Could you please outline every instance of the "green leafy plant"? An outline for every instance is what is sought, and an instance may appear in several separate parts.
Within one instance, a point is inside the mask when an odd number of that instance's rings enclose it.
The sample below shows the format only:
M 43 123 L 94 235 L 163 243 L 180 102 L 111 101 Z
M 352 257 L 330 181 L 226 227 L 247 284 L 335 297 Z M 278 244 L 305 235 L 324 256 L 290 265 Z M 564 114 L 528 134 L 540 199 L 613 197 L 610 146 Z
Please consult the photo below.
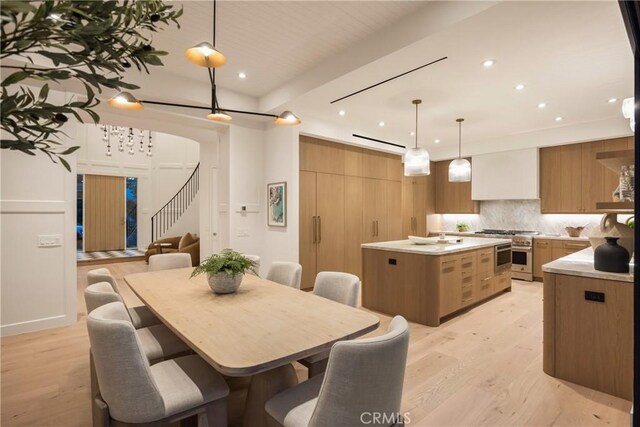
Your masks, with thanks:
M 470 228 L 468 224 L 464 222 L 458 222 L 456 225 L 457 230 L 460 231 L 468 231 Z
M 82 123 L 87 116 L 95 123 L 99 123 L 99 115 L 93 110 L 100 102 L 95 96 L 106 88 L 115 91 L 139 88 L 123 80 L 126 70 L 134 66 L 140 71 L 149 72 L 148 66 L 162 66 L 161 58 L 168 53 L 154 48 L 151 35 L 163 26 L 174 24 L 179 28 L 178 19 L 183 12 L 159 0 L 131 1 L 1 1 L 0 8 L 2 24 L 0 45 L 2 61 L 17 60 L 28 65 L 1 65 L 14 71 L 3 79 L 1 85 L 1 125 L 3 132 L 0 148 L 14 150 L 30 155 L 40 152 L 45 153 L 55 164 L 57 159 L 70 172 L 70 165 L 61 157 L 72 153 L 80 147 L 63 148 L 60 137 L 64 135 L 61 128 L 71 115 Z M 82 98 L 57 103 L 49 100 L 49 82 L 62 83 L 66 81 L 82 85 L 84 92 Z M 27 79 L 43 85 L 37 95 L 24 84 Z M 50 67 L 40 66 L 44 62 L 53 63 Z
M 230 249 L 225 249 L 219 254 L 214 254 L 207 258 L 193 270 L 191 277 L 204 273 L 213 274 L 223 272 L 233 277 L 239 274 L 243 274 L 247 271 L 250 271 L 257 275 L 257 272 L 255 271 L 256 263 L 243 255 Z

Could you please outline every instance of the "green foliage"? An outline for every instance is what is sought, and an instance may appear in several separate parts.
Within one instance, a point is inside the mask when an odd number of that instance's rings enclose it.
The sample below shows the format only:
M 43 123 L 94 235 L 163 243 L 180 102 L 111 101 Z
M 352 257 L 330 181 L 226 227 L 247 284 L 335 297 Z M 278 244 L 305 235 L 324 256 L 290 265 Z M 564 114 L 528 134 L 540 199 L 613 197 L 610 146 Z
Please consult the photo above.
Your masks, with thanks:
M 456 228 L 459 230 L 457 231 L 466 231 L 470 228 L 468 224 L 464 222 L 459 222 L 456 224 Z
M 38 150 L 49 156 L 54 163 L 58 160 L 69 171 L 69 164 L 61 157 L 75 151 L 78 147 L 63 149 L 60 137 L 64 134 L 61 128 L 70 114 L 82 123 L 87 116 L 95 123 L 99 123 L 99 115 L 93 110 L 100 102 L 94 94 L 106 88 L 117 92 L 124 89 L 135 89 L 139 87 L 122 80 L 126 69 L 134 66 L 140 71 L 149 73 L 148 65 L 163 66 L 160 57 L 168 54 L 152 47 L 152 34 L 162 26 L 177 25 L 182 12 L 160 0 L 130 1 L 1 1 L 0 14 L 2 24 L 0 46 L 0 59 L 25 60 L 32 65 L 2 67 L 16 69 L 1 81 L 1 125 L 3 132 L 0 148 L 14 150 L 33 156 Z M 49 82 L 62 83 L 66 81 L 81 83 L 85 94 L 82 100 L 74 99 L 57 103 L 49 100 Z M 37 95 L 29 88 L 23 85 L 27 79 L 45 82 Z M 51 62 L 53 67 L 46 68 L 38 65 L 43 59 Z
M 247 271 L 250 271 L 257 275 L 257 272 L 255 271 L 256 263 L 241 254 L 230 249 L 225 249 L 219 254 L 212 255 L 205 260 L 193 270 L 191 277 L 204 273 L 208 273 L 213 274 L 221 272 L 226 273 L 234 277 L 238 274 L 243 274 Z

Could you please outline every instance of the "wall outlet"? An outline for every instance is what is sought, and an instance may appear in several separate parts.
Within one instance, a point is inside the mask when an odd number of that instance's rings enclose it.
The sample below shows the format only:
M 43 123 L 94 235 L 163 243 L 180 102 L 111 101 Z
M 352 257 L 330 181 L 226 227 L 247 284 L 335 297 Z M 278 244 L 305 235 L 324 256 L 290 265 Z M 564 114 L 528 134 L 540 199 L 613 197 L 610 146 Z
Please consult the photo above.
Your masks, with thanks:
M 38 247 L 42 248 L 49 247 L 58 247 L 62 246 L 62 235 L 38 235 Z

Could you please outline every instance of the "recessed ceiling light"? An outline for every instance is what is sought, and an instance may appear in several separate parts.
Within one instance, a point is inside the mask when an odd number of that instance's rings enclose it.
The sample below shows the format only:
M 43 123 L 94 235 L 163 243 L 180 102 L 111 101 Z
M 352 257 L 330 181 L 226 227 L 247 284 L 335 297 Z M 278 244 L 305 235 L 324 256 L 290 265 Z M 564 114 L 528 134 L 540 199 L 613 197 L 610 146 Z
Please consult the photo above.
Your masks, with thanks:
M 494 65 L 496 61 L 492 59 L 487 59 L 482 62 L 483 67 L 488 68 Z
M 385 126 L 385 122 L 384 121 L 381 121 L 377 124 L 381 127 L 384 127 Z
M 525 87 L 525 85 L 523 84 L 517 84 L 514 88 L 515 90 L 520 91 L 524 89 Z
M 617 102 L 617 98 L 610 98 L 609 100 L 608 98 L 608 103 L 613 103 Z
M 434 142 L 434 143 L 438 144 L 436 143 L 440 143 L 440 140 L 439 139 L 435 139 Z
M 346 112 L 343 110 L 341 110 L 337 113 L 341 116 L 345 116 Z
M 411 136 L 415 136 L 415 131 L 410 131 L 409 134 Z
M 546 107 L 547 105 L 546 103 L 542 102 L 538 104 L 537 107 L 537 108 L 542 109 Z
M 244 72 L 240 72 L 239 71 L 238 76 L 240 79 L 244 79 L 246 78 L 246 74 Z
M 559 122 L 563 120 L 563 117 L 559 116 L 558 115 L 555 119 L 556 122 Z

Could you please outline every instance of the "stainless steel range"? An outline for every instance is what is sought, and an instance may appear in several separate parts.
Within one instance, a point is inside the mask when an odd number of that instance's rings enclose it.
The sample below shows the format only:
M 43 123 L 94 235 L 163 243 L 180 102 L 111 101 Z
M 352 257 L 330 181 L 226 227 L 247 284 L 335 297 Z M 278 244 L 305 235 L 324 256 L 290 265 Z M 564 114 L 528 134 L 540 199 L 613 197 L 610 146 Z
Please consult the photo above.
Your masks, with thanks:
M 512 239 L 512 277 L 520 280 L 533 281 L 533 236 L 540 233 L 536 231 L 486 229 L 475 233 L 488 237 L 500 237 Z

